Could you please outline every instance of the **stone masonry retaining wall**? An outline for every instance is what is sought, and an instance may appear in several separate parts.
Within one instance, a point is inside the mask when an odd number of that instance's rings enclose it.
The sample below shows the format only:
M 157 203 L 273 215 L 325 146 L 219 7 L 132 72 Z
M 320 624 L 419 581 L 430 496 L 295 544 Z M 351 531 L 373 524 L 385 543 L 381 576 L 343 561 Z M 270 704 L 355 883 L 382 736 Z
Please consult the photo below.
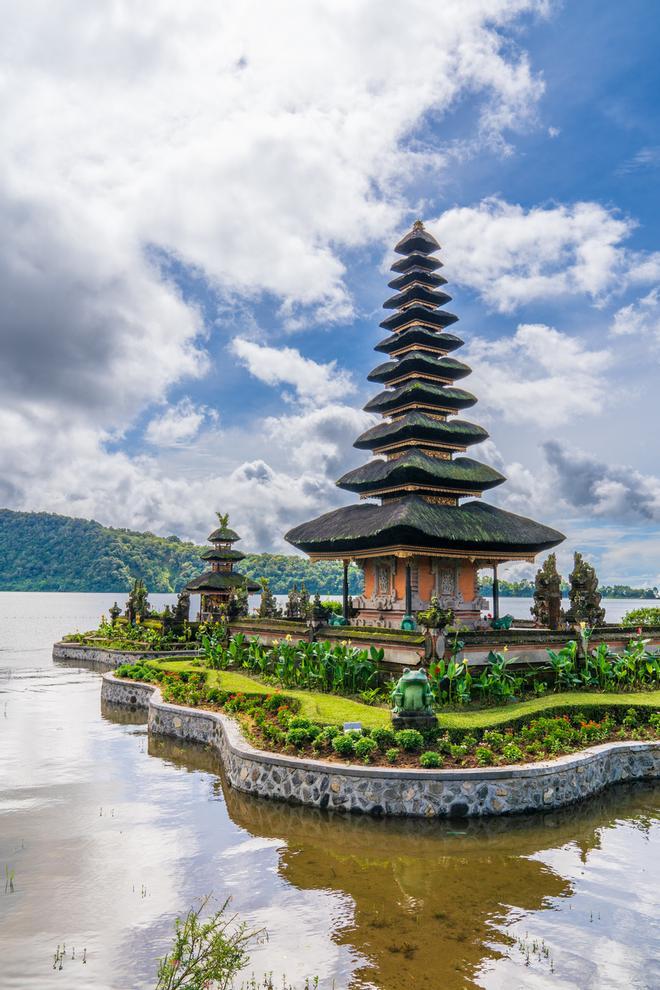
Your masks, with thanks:
M 149 732 L 213 746 L 221 756 L 229 782 L 237 789 L 273 799 L 345 811 L 402 816 L 472 816 L 495 815 L 553 809 L 579 801 L 616 782 L 637 779 L 656 779 L 660 777 L 660 742 L 624 742 L 604 744 L 548 762 L 502 768 L 451 770 L 406 770 L 375 767 L 348 766 L 317 760 L 302 759 L 257 750 L 244 738 L 237 723 L 221 713 L 192 709 L 163 702 L 157 686 L 122 680 L 109 673 L 103 676 L 102 699 L 111 703 L 148 709 Z
M 182 656 L 192 658 L 199 656 L 198 651 L 134 651 L 121 651 L 98 647 L 93 647 L 78 643 L 60 642 L 54 644 L 52 652 L 53 660 L 70 660 L 103 665 L 109 668 L 113 669 L 125 663 L 134 663 L 142 659 L 177 659 Z

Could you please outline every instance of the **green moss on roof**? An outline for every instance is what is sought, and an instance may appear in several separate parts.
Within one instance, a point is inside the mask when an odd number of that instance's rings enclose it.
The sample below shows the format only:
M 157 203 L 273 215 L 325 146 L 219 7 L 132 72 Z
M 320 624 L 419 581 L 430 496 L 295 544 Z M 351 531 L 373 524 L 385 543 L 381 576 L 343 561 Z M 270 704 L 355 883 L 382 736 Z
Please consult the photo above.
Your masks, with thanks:
M 464 342 L 460 337 L 447 331 L 439 331 L 420 325 L 411 327 L 399 333 L 391 334 L 375 346 L 375 350 L 386 353 L 418 343 L 451 351 L 455 350 L 462 346 Z
M 365 432 L 355 441 L 354 446 L 360 449 L 368 449 L 388 443 L 393 443 L 409 439 L 421 441 L 425 440 L 440 443 L 467 445 L 480 442 L 488 437 L 487 431 L 480 426 L 460 419 L 441 421 L 418 410 L 412 410 L 391 422 L 386 421 L 375 426 Z
M 452 297 L 444 291 L 437 291 L 432 288 L 416 284 L 404 289 L 385 301 L 383 305 L 384 309 L 398 309 L 413 302 L 431 306 L 442 306 L 451 301 Z
M 221 527 L 214 530 L 208 537 L 208 541 L 213 542 L 235 542 L 241 539 L 239 535 L 232 529 L 228 527 Z
M 337 483 L 340 487 L 357 492 L 402 484 L 415 483 L 436 485 L 450 489 L 473 488 L 485 490 L 502 483 L 505 479 L 499 472 L 488 466 L 470 458 L 460 457 L 453 460 L 447 460 L 431 456 L 413 448 L 394 460 L 376 459 L 345 474 Z
M 186 590 L 194 592 L 211 591 L 221 591 L 235 589 L 241 587 L 247 586 L 249 591 L 257 591 L 261 590 L 260 586 L 247 580 L 244 576 L 238 573 L 228 572 L 217 572 L 209 571 L 191 580 L 186 586 Z
M 431 503 L 415 494 L 380 505 L 365 503 L 340 508 L 294 528 L 285 535 L 288 542 L 308 553 L 342 553 L 374 549 L 386 549 L 393 546 L 415 546 L 431 550 L 472 551 L 486 551 L 534 554 L 557 545 L 565 538 L 562 533 L 529 519 L 479 501 L 471 501 L 459 506 L 449 506 Z
M 367 403 L 364 407 L 365 411 L 382 413 L 393 412 L 400 408 L 412 403 L 422 403 L 437 408 L 461 409 L 469 407 L 477 403 L 476 397 L 469 392 L 460 388 L 446 387 L 423 381 L 411 381 L 395 389 L 381 392 Z
M 232 549 L 220 549 L 210 548 L 202 552 L 200 556 L 204 560 L 229 561 L 239 561 L 245 559 L 245 554 L 240 551 Z
M 422 349 L 410 351 L 397 360 L 388 361 L 376 367 L 368 376 L 368 381 L 386 382 L 411 372 L 434 375 L 455 380 L 467 376 L 471 371 L 469 366 L 451 357 L 438 357 Z
M 396 312 L 382 321 L 379 325 L 384 328 L 393 330 L 414 321 L 424 323 L 434 327 L 447 327 L 458 320 L 457 316 L 444 310 L 436 309 L 418 304 L 413 304 L 408 309 Z

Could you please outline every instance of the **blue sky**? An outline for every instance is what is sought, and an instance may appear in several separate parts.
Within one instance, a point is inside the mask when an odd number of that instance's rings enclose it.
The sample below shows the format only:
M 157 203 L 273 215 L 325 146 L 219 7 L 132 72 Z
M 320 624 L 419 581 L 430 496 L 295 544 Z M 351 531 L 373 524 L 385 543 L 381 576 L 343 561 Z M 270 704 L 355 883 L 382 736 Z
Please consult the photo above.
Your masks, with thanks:
M 653 2 L 563 4 L 536 0 L 410 0 L 387 10 L 372 0 L 272 4 L 228 3 L 214 13 L 204 4 L 95 7 L 69 0 L 61 17 L 30 1 L 6 12 L 3 170 L 0 188 L 3 299 L 0 501 L 11 508 L 51 510 L 203 540 L 215 508 L 227 508 L 250 548 L 282 550 L 285 529 L 350 499 L 333 480 L 362 457 L 350 445 L 369 421 L 360 408 L 374 391 L 368 384 L 394 241 L 420 215 L 439 239 L 464 349 L 459 356 L 475 369 L 466 385 L 481 399 L 471 418 L 487 427 L 492 437 L 477 453 L 510 478 L 490 499 L 566 532 L 559 563 L 567 574 L 573 549 L 583 549 L 605 579 L 660 584 L 660 455 L 656 441 L 660 360 L 660 128 L 658 117 L 660 22 Z

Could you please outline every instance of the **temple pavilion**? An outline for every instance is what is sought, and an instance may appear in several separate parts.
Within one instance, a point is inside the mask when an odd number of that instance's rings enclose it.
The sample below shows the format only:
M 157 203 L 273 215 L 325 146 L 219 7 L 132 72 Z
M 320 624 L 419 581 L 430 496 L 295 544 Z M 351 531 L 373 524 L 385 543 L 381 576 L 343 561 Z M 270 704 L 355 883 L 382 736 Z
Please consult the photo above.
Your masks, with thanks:
M 243 575 L 233 570 L 235 564 L 245 558 L 245 554 L 231 546 L 240 540 L 240 536 L 230 527 L 228 515 L 217 513 L 219 526 L 207 537 L 212 546 L 201 554 L 201 558 L 210 563 L 210 569 L 190 581 L 185 587 L 186 592 L 201 594 L 199 621 L 209 621 L 224 611 L 232 595 L 240 589 L 246 589 L 248 593 L 256 593 L 262 591 L 261 586 L 250 581 Z
M 362 503 L 339 508 L 290 530 L 285 539 L 314 559 L 342 559 L 344 563 L 344 615 L 348 617 L 347 571 L 350 561 L 356 561 L 364 570 L 364 594 L 354 601 L 360 622 L 396 627 L 437 596 L 442 606 L 453 608 L 457 621 L 470 625 L 478 623 L 486 603 L 478 593 L 478 569 L 490 566 L 494 571 L 494 611 L 497 618 L 497 565 L 506 561 L 534 561 L 537 554 L 562 542 L 563 534 L 544 525 L 481 501 L 482 494 L 507 480 L 496 469 L 465 455 L 468 448 L 488 438 L 484 428 L 458 416 L 478 402 L 474 395 L 458 385 L 472 370 L 453 355 L 464 342 L 449 329 L 458 319 L 443 308 L 452 298 L 443 290 L 447 280 L 438 273 L 443 264 L 434 255 L 441 247 L 419 220 L 393 249 L 402 257 L 391 266 L 395 277 L 387 284 L 395 292 L 383 305 L 392 312 L 379 324 L 388 334 L 374 348 L 386 358 L 367 377 L 384 388 L 363 407 L 383 419 L 358 437 L 353 446 L 375 455 L 370 461 L 340 477 L 337 486 L 359 495 Z

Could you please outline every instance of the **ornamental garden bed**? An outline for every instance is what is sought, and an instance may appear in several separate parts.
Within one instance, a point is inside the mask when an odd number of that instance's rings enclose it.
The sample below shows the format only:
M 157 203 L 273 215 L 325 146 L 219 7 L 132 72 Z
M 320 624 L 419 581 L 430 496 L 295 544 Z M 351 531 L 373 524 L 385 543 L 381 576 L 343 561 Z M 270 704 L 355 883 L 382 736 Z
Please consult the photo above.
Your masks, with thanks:
M 310 691 L 275 691 L 256 679 L 232 670 L 213 671 L 186 662 L 150 662 L 117 668 L 116 676 L 159 685 L 164 701 L 221 712 L 237 718 L 246 737 L 260 749 L 331 762 L 419 769 L 487 767 L 540 762 L 606 742 L 660 740 L 660 691 L 624 694 L 588 692 L 560 694 L 490 710 L 440 713 L 437 728 L 424 731 L 392 729 L 389 710 L 365 705 L 352 699 Z M 343 731 L 345 722 L 361 722 L 361 730 Z

